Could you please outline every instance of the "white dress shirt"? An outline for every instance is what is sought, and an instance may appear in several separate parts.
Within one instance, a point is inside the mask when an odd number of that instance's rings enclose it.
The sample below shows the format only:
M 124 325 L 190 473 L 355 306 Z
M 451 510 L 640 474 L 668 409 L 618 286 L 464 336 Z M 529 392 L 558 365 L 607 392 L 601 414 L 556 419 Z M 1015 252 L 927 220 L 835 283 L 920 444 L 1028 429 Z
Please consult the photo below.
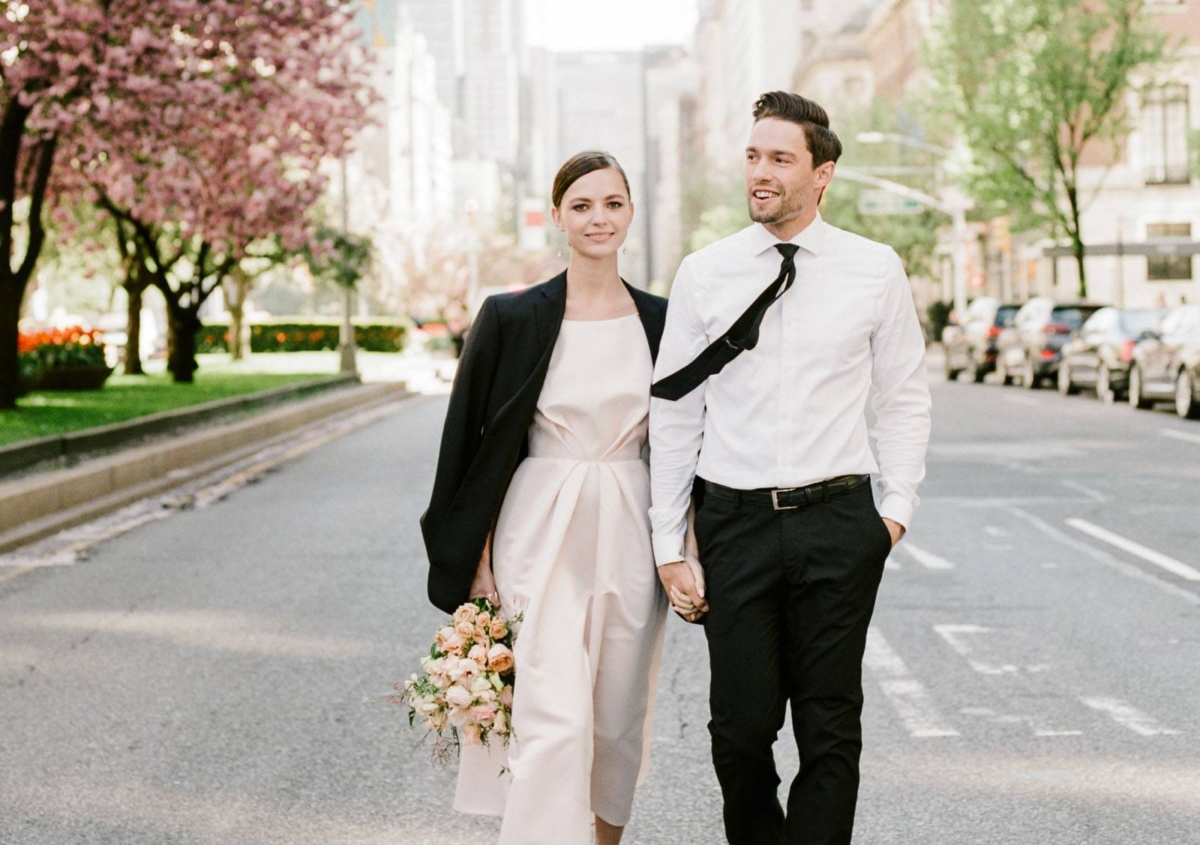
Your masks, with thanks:
M 756 348 L 744 352 L 691 393 L 677 401 L 652 399 L 650 417 L 653 546 L 658 566 L 681 560 L 693 476 L 738 489 L 799 487 L 841 475 L 878 473 L 879 513 L 907 527 L 918 503 L 917 486 L 924 476 L 930 425 L 930 396 L 924 377 L 924 342 L 907 278 L 898 255 L 889 247 L 826 224 L 819 216 L 790 242 L 796 245 L 797 282 L 766 311 Z M 758 223 L 684 258 L 675 278 L 655 370 L 656 381 L 681 369 L 712 341 L 722 335 L 779 273 L 782 256 L 774 247 L 780 241 Z M 872 385 L 878 462 L 870 449 L 865 408 Z

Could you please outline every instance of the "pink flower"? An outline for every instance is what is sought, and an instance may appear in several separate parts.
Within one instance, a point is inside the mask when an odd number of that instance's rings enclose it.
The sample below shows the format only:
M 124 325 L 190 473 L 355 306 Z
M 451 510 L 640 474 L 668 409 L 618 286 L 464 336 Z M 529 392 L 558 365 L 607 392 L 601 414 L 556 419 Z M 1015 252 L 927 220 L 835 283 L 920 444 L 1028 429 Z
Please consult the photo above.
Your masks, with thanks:
M 480 665 L 486 665 L 488 658 L 488 648 L 482 644 L 476 643 L 470 650 L 467 657 Z
M 473 722 L 486 726 L 491 725 L 496 715 L 497 709 L 493 703 L 486 705 L 478 705 L 471 708 L 470 713 L 470 717 Z
M 464 681 L 468 683 L 476 678 L 482 670 L 481 666 L 471 659 L 467 658 L 459 661 L 455 667 L 448 672 L 450 679 L 456 683 Z
M 512 671 L 514 667 L 514 657 L 512 651 L 506 646 L 502 644 L 494 644 L 488 653 L 488 669 L 495 671 L 501 674 L 505 674 Z
M 467 724 L 461 727 L 462 738 L 465 745 L 474 746 L 482 745 L 482 726 L 478 724 Z
M 511 710 L 513 703 L 513 689 L 512 685 L 507 685 L 500 691 L 500 700 L 504 707 Z

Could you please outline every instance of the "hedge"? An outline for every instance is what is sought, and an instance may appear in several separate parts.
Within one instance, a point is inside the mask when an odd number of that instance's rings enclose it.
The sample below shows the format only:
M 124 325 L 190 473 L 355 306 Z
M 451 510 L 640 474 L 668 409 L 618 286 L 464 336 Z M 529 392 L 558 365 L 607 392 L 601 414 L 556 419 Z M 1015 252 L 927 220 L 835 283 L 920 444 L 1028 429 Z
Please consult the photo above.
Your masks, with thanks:
M 340 319 L 297 317 L 250 324 L 250 352 L 283 352 L 336 350 L 339 342 Z M 354 320 L 356 345 L 362 350 L 373 352 L 395 352 L 403 350 L 409 323 L 398 319 L 375 318 L 364 320 Z M 197 351 L 201 353 L 227 352 L 229 325 L 223 322 L 205 324 L 197 336 Z

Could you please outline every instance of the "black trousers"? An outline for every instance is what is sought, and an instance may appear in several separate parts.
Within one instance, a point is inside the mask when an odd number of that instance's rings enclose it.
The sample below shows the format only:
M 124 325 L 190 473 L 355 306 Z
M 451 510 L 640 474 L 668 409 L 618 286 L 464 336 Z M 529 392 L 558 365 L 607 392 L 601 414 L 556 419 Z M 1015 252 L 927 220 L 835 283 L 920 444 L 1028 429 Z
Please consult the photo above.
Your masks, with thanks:
M 723 795 L 725 832 L 731 845 L 848 845 L 851 841 L 859 780 L 862 694 L 861 669 L 867 631 L 885 561 L 891 546 L 890 536 L 874 505 L 868 483 L 840 496 L 793 510 L 776 511 L 769 506 L 734 502 L 707 492 L 695 515 L 695 531 L 706 576 L 709 611 L 704 621 L 713 676 L 710 690 L 712 754 Z M 790 789 L 786 816 L 776 796 L 780 781 L 771 752 L 789 702 L 802 766 Z

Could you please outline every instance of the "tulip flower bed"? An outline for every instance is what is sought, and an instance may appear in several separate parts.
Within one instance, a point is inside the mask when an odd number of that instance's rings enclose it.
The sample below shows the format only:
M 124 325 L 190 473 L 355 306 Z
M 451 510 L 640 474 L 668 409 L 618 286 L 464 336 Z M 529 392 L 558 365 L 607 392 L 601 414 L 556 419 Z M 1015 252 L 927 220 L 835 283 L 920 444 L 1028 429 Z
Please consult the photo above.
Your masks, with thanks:
M 19 372 L 21 381 L 26 389 L 45 388 L 49 389 L 94 388 L 102 385 L 111 371 L 106 365 L 104 349 L 99 332 L 76 326 L 18 335 Z
M 339 343 L 340 320 L 332 318 L 295 318 L 251 324 L 250 329 L 250 347 L 252 353 L 279 352 L 310 352 L 336 349 Z M 354 320 L 356 345 L 365 352 L 397 352 L 403 350 L 408 328 L 407 322 L 395 319 L 389 320 Z M 228 324 L 212 323 L 204 326 L 199 333 L 197 348 L 200 353 L 224 352 L 228 350 Z

